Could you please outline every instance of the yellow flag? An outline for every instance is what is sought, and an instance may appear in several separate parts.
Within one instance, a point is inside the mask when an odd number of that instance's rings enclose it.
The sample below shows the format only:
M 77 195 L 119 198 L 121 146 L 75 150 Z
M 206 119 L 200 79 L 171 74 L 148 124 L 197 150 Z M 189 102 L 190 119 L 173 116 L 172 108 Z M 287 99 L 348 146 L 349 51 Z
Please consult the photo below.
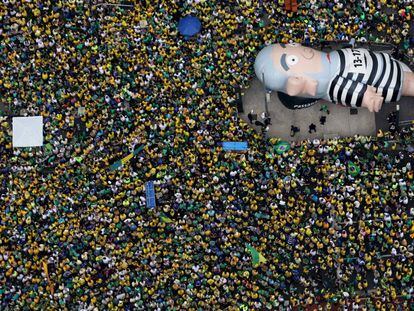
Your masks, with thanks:
M 124 164 L 128 162 L 134 155 L 135 154 L 131 153 L 129 154 L 121 160 L 122 162 L 122 164 Z
M 46 261 L 43 261 L 43 269 L 46 276 L 49 281 L 48 266 Z

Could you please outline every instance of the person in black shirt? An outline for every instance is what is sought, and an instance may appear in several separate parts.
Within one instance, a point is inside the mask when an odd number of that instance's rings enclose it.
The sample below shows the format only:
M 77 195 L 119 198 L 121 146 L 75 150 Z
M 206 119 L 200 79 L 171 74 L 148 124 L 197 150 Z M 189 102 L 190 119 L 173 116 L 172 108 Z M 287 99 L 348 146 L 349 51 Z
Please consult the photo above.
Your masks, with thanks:
M 271 118 L 270 117 L 266 117 L 264 120 L 265 127 L 266 126 L 271 125 Z
M 257 113 L 256 115 L 252 109 L 248 114 L 247 116 L 251 124 L 253 124 L 253 121 L 257 120 Z
M 309 127 L 309 133 L 316 132 L 316 125 L 312 123 L 311 124 Z
M 293 125 L 291 125 L 291 131 L 290 136 L 293 137 L 297 134 L 296 133 L 300 132 L 300 128 L 297 127 Z

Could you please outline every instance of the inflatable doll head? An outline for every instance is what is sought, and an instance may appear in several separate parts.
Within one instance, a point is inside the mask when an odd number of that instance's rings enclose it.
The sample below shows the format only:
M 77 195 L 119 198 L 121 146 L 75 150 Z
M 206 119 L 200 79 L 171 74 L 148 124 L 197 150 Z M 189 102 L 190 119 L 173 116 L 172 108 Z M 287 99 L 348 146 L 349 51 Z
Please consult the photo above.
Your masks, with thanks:
M 322 71 L 323 64 L 322 61 L 322 52 L 306 47 L 296 43 L 290 44 L 275 44 L 267 46 L 260 51 L 255 61 L 255 72 L 260 81 L 265 84 L 267 89 L 283 92 L 291 96 L 296 96 L 298 95 L 311 97 L 316 95 L 318 83 L 312 76 Z

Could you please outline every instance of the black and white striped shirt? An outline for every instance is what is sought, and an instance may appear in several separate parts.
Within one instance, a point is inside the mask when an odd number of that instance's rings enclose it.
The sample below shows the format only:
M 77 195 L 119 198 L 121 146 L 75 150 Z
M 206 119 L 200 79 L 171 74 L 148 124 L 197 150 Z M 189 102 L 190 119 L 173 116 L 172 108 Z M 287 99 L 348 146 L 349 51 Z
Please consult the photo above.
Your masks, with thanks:
M 389 54 L 372 52 L 365 49 L 342 49 L 331 53 L 338 53 L 339 66 L 340 70 L 332 79 L 328 88 L 328 99 L 333 102 L 352 107 L 361 107 L 363 97 L 368 86 L 372 86 L 376 88 L 378 93 L 382 94 L 384 98 L 384 102 L 394 102 L 400 100 L 403 83 L 403 64 L 392 58 Z

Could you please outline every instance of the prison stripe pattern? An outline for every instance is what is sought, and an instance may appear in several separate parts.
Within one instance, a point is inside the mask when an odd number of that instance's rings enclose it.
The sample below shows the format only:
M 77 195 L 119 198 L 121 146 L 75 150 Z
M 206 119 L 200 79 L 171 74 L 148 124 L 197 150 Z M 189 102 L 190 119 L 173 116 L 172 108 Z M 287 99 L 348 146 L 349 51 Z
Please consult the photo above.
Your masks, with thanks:
M 331 101 L 347 106 L 356 107 L 361 107 L 363 97 L 368 86 L 372 86 L 376 88 L 378 93 L 382 94 L 385 102 L 394 102 L 398 100 L 402 86 L 403 69 L 400 63 L 392 58 L 389 54 L 383 53 L 376 53 L 365 50 L 360 50 L 366 70 L 365 73 L 352 72 L 352 67 L 350 62 L 353 60 L 352 53 L 352 49 L 337 50 L 340 61 L 340 71 L 338 75 L 334 77 L 329 87 L 328 95 Z

